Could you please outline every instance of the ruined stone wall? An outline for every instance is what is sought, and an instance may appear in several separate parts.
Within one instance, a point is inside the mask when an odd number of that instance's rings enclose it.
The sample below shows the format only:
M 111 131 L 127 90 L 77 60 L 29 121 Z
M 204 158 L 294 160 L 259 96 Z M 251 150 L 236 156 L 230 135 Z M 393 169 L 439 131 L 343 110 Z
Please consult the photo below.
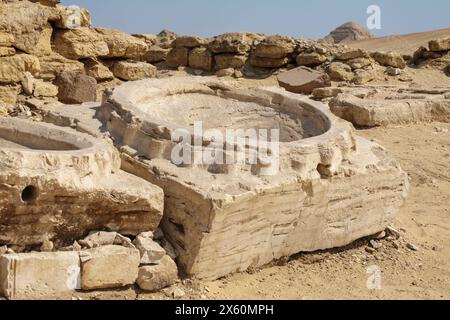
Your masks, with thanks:
M 320 41 L 297 39 L 278 35 L 274 36 L 252 33 L 229 33 L 211 38 L 202 38 L 191 36 L 180 36 L 165 30 L 157 35 L 144 34 L 130 35 L 117 30 L 92 27 L 89 11 L 82 9 L 77 13 L 79 28 L 73 28 L 73 11 L 59 4 L 57 0 L 9 0 L 0 2 L 0 101 L 2 105 L 0 113 L 8 113 L 8 106 L 24 100 L 23 96 L 41 99 L 56 98 L 63 103 L 80 103 L 100 99 L 104 90 L 126 81 L 163 76 L 170 70 L 177 70 L 196 75 L 210 75 L 258 78 L 265 77 L 278 71 L 303 66 L 325 71 L 332 81 L 342 81 L 362 84 L 387 75 L 396 75 L 406 64 L 404 57 L 395 53 L 370 53 Z M 430 42 L 430 50 L 422 48 L 411 58 L 411 62 L 419 64 L 430 59 L 437 59 L 448 55 L 449 47 L 448 39 Z M 75 76 L 64 72 L 75 72 Z

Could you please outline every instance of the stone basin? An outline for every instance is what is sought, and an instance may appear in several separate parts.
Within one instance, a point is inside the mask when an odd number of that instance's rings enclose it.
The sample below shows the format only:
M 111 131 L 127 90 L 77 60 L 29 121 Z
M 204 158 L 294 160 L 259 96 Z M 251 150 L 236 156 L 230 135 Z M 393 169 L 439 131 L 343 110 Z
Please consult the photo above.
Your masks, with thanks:
M 161 189 L 141 179 L 120 170 L 121 162 L 119 154 L 113 146 L 105 141 L 75 131 L 71 129 L 58 127 L 48 124 L 13 118 L 0 118 L 0 245 L 12 246 L 18 251 L 38 249 L 43 242 L 49 240 L 54 243 L 55 248 L 71 244 L 91 231 L 108 229 L 128 234 L 137 234 L 141 231 L 155 230 L 161 219 L 163 204 L 163 194 Z
M 304 251 L 313 251 L 347 245 L 355 240 L 384 230 L 394 219 L 407 194 L 408 184 L 406 176 L 396 161 L 389 157 L 382 147 L 356 136 L 350 123 L 337 118 L 322 104 L 277 88 L 237 89 L 207 78 L 153 79 L 123 84 L 105 96 L 99 114 L 115 143 L 122 151 L 122 168 L 161 187 L 165 195 L 165 206 L 162 228 L 179 255 L 178 262 L 188 276 L 211 279 L 266 264 L 274 260 Z M 206 127 L 222 131 L 227 128 L 280 128 L 278 162 L 269 175 L 262 168 L 268 164 L 229 164 L 219 168 L 201 164 L 182 165 L 174 163 L 171 152 L 176 144 L 170 136 L 181 128 L 191 135 L 190 143 L 196 151 L 195 139 L 201 138 L 200 149 L 207 150 L 208 137 L 198 137 L 192 125 L 199 120 L 204 122 Z

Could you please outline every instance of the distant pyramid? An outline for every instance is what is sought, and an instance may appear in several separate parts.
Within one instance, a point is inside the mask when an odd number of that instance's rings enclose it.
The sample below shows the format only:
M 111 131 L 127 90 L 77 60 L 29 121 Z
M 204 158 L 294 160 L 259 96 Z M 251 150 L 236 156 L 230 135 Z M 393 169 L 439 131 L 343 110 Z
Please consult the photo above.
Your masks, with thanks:
M 333 43 L 343 43 L 356 40 L 361 40 L 373 38 L 374 36 L 368 29 L 362 26 L 356 22 L 347 22 L 337 28 L 322 40 Z

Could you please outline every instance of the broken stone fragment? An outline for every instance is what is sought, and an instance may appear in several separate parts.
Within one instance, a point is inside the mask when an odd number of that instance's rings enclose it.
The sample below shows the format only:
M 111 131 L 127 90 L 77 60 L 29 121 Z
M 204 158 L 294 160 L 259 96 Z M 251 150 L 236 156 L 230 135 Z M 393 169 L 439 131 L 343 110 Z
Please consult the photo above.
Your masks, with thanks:
M 120 246 L 108 245 L 110 246 L 103 246 L 85 251 L 80 252 L 81 268 L 81 289 L 85 290 L 89 290 L 113 288 L 118 288 L 133 284 L 138 277 L 140 259 L 139 250 Z
M 97 96 L 96 93 L 96 89 L 97 81 L 92 77 L 74 72 L 61 72 L 57 77 L 54 83 L 59 89 L 58 98 L 60 102 L 71 104 L 78 104 L 86 102 L 96 101 Z
M 141 265 L 156 264 L 160 263 L 161 260 L 166 254 L 165 250 L 156 242 L 151 238 L 140 235 L 133 241 L 134 246 L 139 250 L 141 258 Z
M 101 231 L 99 232 L 91 232 L 87 237 L 83 239 L 78 241 L 79 244 L 85 248 L 89 249 L 98 247 L 102 246 L 113 245 L 119 245 L 130 248 L 135 248 L 130 239 L 116 232 L 111 232 Z
M 157 68 L 151 64 L 144 62 L 125 61 L 121 61 L 114 64 L 113 68 L 113 72 L 115 76 L 123 80 L 131 81 L 140 80 L 147 78 L 152 78 L 156 76 Z
M 39 253 L 7 254 L 0 257 L 0 293 L 9 299 L 35 299 L 56 298 L 60 299 L 69 298 L 75 289 L 80 289 L 80 260 L 77 252 L 53 252 L 51 253 L 41 252 Z
M 299 67 L 283 73 L 278 75 L 278 81 L 280 86 L 284 88 L 288 91 L 295 93 L 307 94 L 308 95 L 312 93 L 314 89 L 324 87 L 330 86 L 331 84 L 329 76 L 326 73 L 318 71 L 305 67 Z
M 33 54 L 49 54 L 51 51 L 50 38 L 52 33 L 52 29 L 48 22 L 51 10 L 38 4 L 27 1 L 11 1 L 0 3 L 0 32 L 8 33 L 14 36 L 14 47 L 26 53 Z
M 153 292 L 157 291 L 174 284 L 178 278 L 178 271 L 177 266 L 173 260 L 166 254 L 161 260 L 159 264 L 155 265 L 142 266 L 139 269 L 138 277 L 136 282 L 141 289 L 146 291 Z

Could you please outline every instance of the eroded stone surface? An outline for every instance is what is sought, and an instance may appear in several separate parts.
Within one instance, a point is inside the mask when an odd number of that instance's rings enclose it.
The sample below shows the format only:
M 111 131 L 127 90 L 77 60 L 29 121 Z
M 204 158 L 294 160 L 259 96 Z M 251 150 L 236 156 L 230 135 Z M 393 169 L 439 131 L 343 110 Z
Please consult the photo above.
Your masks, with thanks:
M 80 289 L 80 261 L 78 253 L 74 252 L 56 252 L 54 253 L 41 253 L 11 254 L 0 256 L 0 294 L 10 299 L 44 299 L 49 297 L 62 299 L 69 298 L 76 289 Z
M 80 253 L 81 265 L 81 289 L 88 290 L 112 288 L 119 288 L 124 286 L 131 285 L 135 282 L 138 276 L 138 270 L 140 259 L 139 251 L 134 248 L 127 248 L 122 246 L 108 245 L 84 251 Z
M 163 204 L 163 195 L 161 189 L 120 170 L 121 163 L 118 152 L 107 142 L 72 130 L 51 125 L 12 118 L 0 118 L 0 244 L 13 245 L 30 248 L 40 247 L 47 238 L 55 243 L 56 248 L 71 244 L 91 231 L 107 229 L 137 236 L 141 232 L 156 229 L 161 219 Z
M 149 160 L 139 161 L 127 154 L 122 155 L 124 169 L 162 187 L 165 191 L 165 214 L 162 225 L 166 235 L 178 253 L 178 262 L 189 276 L 212 279 L 253 266 L 261 266 L 273 260 L 302 251 L 312 251 L 346 245 L 359 238 L 381 231 L 392 222 L 406 195 L 409 183 L 397 162 L 390 158 L 382 148 L 375 144 L 355 136 L 351 126 L 335 117 L 322 105 L 275 88 L 237 90 L 203 79 L 182 79 L 148 80 L 120 85 L 104 102 L 101 113 L 110 133 L 119 146 L 127 145 Z M 170 140 L 170 133 L 177 128 L 191 130 L 192 121 L 208 119 L 207 128 L 279 128 L 281 132 L 279 172 L 272 176 L 262 175 L 261 167 L 248 165 L 208 166 L 175 166 L 170 159 L 170 152 L 174 145 Z M 227 114 L 220 114 L 220 110 L 227 110 Z
M 403 124 L 421 122 L 435 121 L 450 122 L 450 102 L 444 97 L 448 89 L 433 91 L 422 91 L 412 88 L 394 88 L 370 87 L 365 90 L 371 92 L 370 96 L 362 96 L 357 94 L 357 90 L 349 90 L 352 88 L 342 88 L 338 91 L 335 91 L 335 97 L 330 100 L 330 110 L 336 115 L 359 126 L 369 127 L 393 124 Z

